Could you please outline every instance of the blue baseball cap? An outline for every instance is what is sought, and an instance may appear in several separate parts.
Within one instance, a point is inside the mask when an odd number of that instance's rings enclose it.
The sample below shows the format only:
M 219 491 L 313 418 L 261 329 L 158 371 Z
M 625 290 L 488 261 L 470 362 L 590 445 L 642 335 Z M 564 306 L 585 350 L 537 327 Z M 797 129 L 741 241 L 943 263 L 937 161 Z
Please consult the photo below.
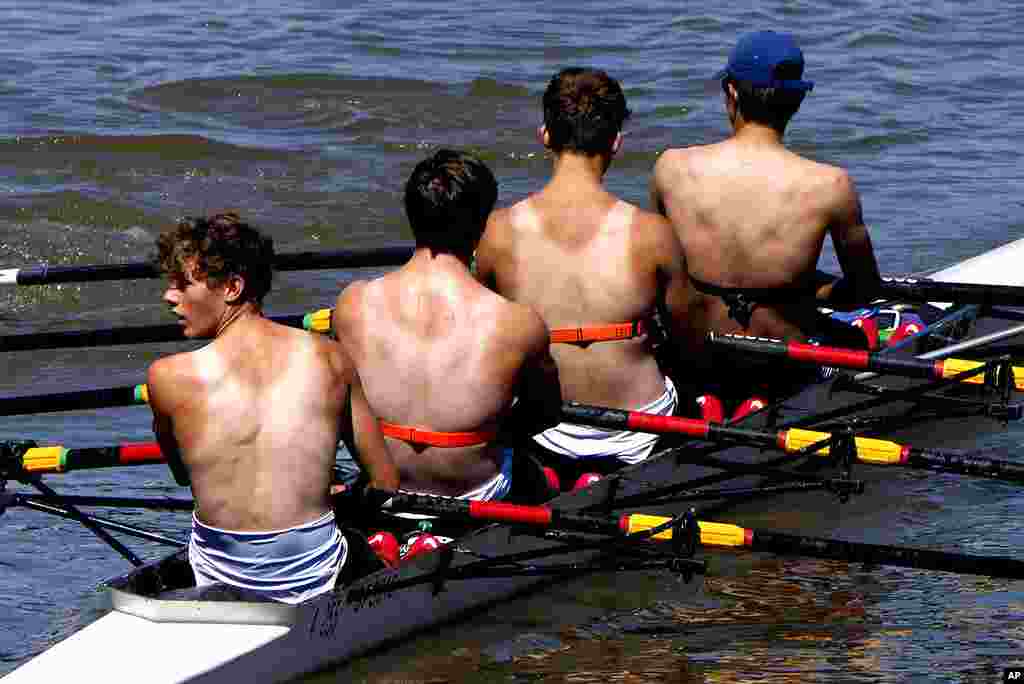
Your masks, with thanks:
M 777 79 L 775 70 L 782 65 L 798 65 L 797 77 L 802 76 L 804 65 L 803 54 L 791 35 L 778 33 L 771 31 L 760 31 L 747 34 L 741 38 L 731 53 L 726 67 L 716 74 L 714 78 L 721 79 L 727 76 L 750 83 L 753 87 L 770 87 L 807 92 L 813 88 L 813 82 L 796 79 Z

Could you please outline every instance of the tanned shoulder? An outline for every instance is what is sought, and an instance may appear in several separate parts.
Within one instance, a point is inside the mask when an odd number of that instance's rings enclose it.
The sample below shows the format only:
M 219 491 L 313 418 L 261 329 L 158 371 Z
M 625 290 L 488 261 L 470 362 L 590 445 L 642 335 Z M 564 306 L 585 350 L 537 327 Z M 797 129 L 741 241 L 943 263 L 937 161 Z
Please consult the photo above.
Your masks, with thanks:
M 506 253 L 511 242 L 511 212 L 509 208 L 501 208 L 494 211 L 489 215 L 485 229 L 477 248 L 474 258 L 474 274 L 478 281 L 493 289 L 496 287 L 495 273 L 497 266 L 502 260 L 502 255 Z
M 521 344 L 530 356 L 546 351 L 550 343 L 550 330 L 539 314 L 531 307 L 522 303 L 509 302 L 510 312 L 509 330 L 515 332 Z
M 672 267 L 674 271 L 684 255 L 675 229 L 670 221 L 663 216 L 647 210 L 639 209 L 633 222 L 633 236 L 631 242 L 635 256 L 641 264 L 649 264 L 660 269 Z
M 337 298 L 332 318 L 332 326 L 335 336 L 345 349 L 349 349 L 351 344 L 356 341 L 361 325 L 367 292 L 370 282 L 363 280 L 358 280 L 352 282 L 341 291 Z
M 196 383 L 193 373 L 193 365 L 189 355 L 193 352 L 184 352 L 160 358 L 149 366 L 147 373 L 147 387 L 151 405 L 162 412 L 169 413 L 182 403 L 183 399 L 193 394 L 193 387 Z

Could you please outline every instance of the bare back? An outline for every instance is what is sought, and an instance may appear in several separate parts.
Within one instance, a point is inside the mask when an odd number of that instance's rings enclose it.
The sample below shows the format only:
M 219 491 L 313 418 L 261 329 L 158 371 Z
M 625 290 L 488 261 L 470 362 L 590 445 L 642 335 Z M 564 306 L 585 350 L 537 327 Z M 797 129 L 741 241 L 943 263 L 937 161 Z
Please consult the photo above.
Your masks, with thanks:
M 466 267 L 451 255 L 431 255 L 428 250 L 418 250 L 410 264 L 375 281 L 352 283 L 338 299 L 336 324 L 339 337 L 357 367 L 370 412 L 382 420 L 436 432 L 472 432 L 496 427 L 515 397 L 523 368 L 548 334 L 536 314 L 489 291 L 474 280 Z M 500 448 L 495 443 L 453 448 L 415 445 L 387 437 L 387 447 L 400 472 L 402 488 L 458 496 L 495 476 L 502 466 Z
M 339 436 L 340 416 L 350 387 L 351 371 L 340 346 L 330 340 L 255 317 L 237 321 L 203 349 L 159 360 L 150 368 L 150 393 L 159 400 L 154 407 L 169 418 L 181 457 L 190 474 L 198 518 L 206 524 L 231 530 L 262 531 L 285 529 L 318 518 L 329 510 L 328 488 Z
M 678 264 L 679 249 L 670 226 L 663 218 L 621 201 L 603 190 L 598 193 L 555 192 L 549 188 L 506 209 L 493 212 L 477 254 L 478 277 L 501 294 L 536 309 L 550 329 L 639 321 L 654 313 L 666 277 L 672 278 L 672 263 Z M 652 402 L 665 392 L 664 377 L 645 338 L 634 339 L 573 344 L 551 344 L 551 353 L 558 367 L 563 399 L 631 409 Z M 686 277 L 679 266 L 675 278 Z
M 660 210 L 671 220 L 684 250 L 692 278 L 724 288 L 780 290 L 780 298 L 757 304 L 747 327 L 731 317 L 721 297 L 704 294 L 697 299 L 711 329 L 720 332 L 739 332 L 775 337 L 802 337 L 814 326 L 814 274 L 826 234 L 831 235 L 845 273 L 877 278 L 877 268 L 861 215 L 859 199 L 845 170 L 802 158 L 779 145 L 755 144 L 734 138 L 720 143 L 668 151 L 656 163 L 651 193 Z

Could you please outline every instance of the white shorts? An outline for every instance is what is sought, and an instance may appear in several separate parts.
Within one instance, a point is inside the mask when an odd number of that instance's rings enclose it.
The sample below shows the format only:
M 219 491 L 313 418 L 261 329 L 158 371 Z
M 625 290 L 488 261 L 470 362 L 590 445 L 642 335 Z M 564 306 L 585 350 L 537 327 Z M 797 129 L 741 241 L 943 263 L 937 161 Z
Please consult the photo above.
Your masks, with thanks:
M 219 529 L 203 524 L 194 514 L 189 550 L 189 559 L 196 578 L 196 586 L 201 587 L 218 582 L 250 590 L 274 600 L 292 604 L 301 602 L 332 589 L 347 555 L 347 542 L 335 522 L 335 514 L 331 511 L 314 521 L 285 530 L 262 532 L 242 532 Z
M 613 458 L 629 465 L 644 461 L 652 452 L 659 437 L 657 434 L 606 429 L 598 427 L 562 423 L 532 437 L 536 443 L 550 451 L 571 459 L 580 460 Z M 673 415 L 678 403 L 677 392 L 671 379 L 665 376 L 665 392 L 657 399 L 644 406 L 632 410 L 663 415 Z

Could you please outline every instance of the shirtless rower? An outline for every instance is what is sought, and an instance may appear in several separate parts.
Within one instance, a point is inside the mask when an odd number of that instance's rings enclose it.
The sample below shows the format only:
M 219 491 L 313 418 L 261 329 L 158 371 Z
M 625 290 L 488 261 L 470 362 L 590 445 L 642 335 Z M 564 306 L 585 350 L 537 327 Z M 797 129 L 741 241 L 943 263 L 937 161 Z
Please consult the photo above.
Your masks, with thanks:
M 690 293 L 680 246 L 670 224 L 664 218 L 620 200 L 604 188 L 603 177 L 623 141 L 621 129 L 629 114 L 620 84 L 603 71 L 570 67 L 553 76 L 543 97 L 544 125 L 537 131 L 541 142 L 554 155 L 553 175 L 543 189 L 516 204 L 493 213 L 476 255 L 477 277 L 501 295 L 535 308 L 552 331 L 551 352 L 558 366 L 563 398 L 567 400 L 671 415 L 678 401 L 675 387 L 659 365 L 644 328 L 655 311 L 665 314 L 676 345 L 690 348 L 695 334 L 688 326 L 687 310 Z M 543 449 L 541 459 L 557 466 L 564 481 L 584 471 L 607 472 L 645 459 L 653 451 L 658 436 L 562 424 L 534 436 L 535 443 Z
M 335 521 L 328 492 L 343 410 L 350 389 L 354 406 L 364 402 L 355 370 L 339 345 L 325 338 L 271 322 L 262 316 L 261 303 L 271 284 L 272 242 L 231 213 L 184 220 L 161 234 L 158 243 L 159 264 L 170 281 L 163 300 L 173 309 L 187 338 L 215 338 L 200 350 L 164 357 L 151 365 L 147 380 L 156 436 L 179 485 L 191 485 L 195 501 L 189 557 L 199 588 L 219 581 L 281 601 L 295 604 L 332 588 L 349 549 Z M 369 446 L 361 454 L 376 487 L 395 490 L 399 474 L 385 452 Z
M 560 405 L 556 377 L 547 349 L 548 330 L 538 315 L 528 307 L 508 301 L 476 283 L 468 267 L 497 195 L 497 184 L 488 167 L 471 155 L 443 149 L 417 164 L 405 187 L 404 204 L 417 246 L 411 259 L 399 269 L 373 281 L 354 281 L 338 297 L 334 321 L 336 334 L 357 367 L 371 412 L 379 418 L 387 449 L 400 470 L 402 489 L 480 500 L 504 499 L 512 488 L 513 447 L 498 436 L 507 425 L 513 401 L 518 397 L 522 420 L 530 420 L 529 413 L 555 415 Z
M 764 31 L 745 35 L 735 47 L 725 68 L 718 74 L 733 135 L 723 142 L 665 151 L 656 163 L 651 184 L 652 205 L 671 220 L 685 252 L 692 284 L 700 294 L 696 305 L 712 331 L 790 339 L 827 338 L 835 345 L 863 344 L 863 336 L 816 313 L 816 297 L 846 308 L 869 301 L 880 279 L 868 231 L 864 224 L 859 196 L 848 173 L 842 168 L 812 161 L 786 149 L 782 141 L 785 128 L 814 84 L 802 79 L 805 58 L 790 35 Z M 820 287 L 815 270 L 826 234 L 831 237 L 844 277 Z

